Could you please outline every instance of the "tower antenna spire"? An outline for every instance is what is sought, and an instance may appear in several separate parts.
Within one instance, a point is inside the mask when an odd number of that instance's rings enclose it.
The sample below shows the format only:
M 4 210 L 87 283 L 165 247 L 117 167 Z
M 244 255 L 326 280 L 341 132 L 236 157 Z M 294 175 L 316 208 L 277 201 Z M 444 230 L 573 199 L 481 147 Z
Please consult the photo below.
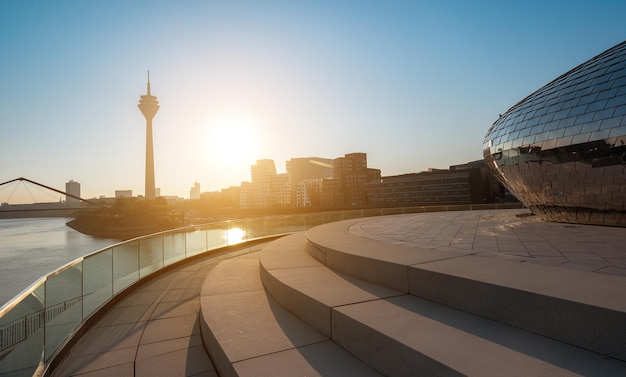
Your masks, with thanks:
M 154 200 L 155 196 L 154 160 L 153 145 L 152 124 L 153 119 L 160 107 L 157 98 L 151 94 L 149 70 L 148 69 L 147 95 L 141 95 L 138 107 L 146 120 L 146 169 L 145 198 Z

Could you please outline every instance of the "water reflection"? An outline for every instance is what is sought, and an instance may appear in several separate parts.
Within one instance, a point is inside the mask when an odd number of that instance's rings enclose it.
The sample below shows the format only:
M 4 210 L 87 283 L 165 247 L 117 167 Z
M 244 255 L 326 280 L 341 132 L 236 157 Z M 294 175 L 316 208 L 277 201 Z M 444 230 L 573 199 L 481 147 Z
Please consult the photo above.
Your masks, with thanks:
M 245 240 L 246 232 L 243 230 L 237 227 L 228 230 L 226 236 L 227 236 L 227 240 L 226 240 L 228 245 L 232 245 L 244 242 Z

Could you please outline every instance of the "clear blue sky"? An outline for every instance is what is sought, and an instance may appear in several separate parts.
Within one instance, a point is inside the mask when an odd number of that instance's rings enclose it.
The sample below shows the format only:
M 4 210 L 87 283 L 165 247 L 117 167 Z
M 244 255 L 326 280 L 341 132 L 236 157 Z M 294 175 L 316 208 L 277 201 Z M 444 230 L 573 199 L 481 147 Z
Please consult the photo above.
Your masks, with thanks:
M 383 176 L 414 172 L 480 159 L 483 137 L 493 120 L 531 92 L 580 63 L 626 39 L 626 1 L 179 1 L 0 1 L 0 183 L 21 176 L 62 189 L 70 178 L 81 183 L 83 197 L 113 196 L 116 189 L 132 189 L 134 194 L 144 193 L 145 122 L 136 105 L 146 90 L 146 70 L 151 70 L 152 91 L 162 106 L 154 121 L 156 184 L 164 195 L 188 196 L 194 181 L 200 182 L 202 191 L 215 191 L 250 179 L 250 165 L 262 158 L 274 159 L 279 172 L 284 172 L 286 159 L 311 156 L 334 158 L 353 152 L 366 152 L 369 166 L 381 169 Z M 0 202 L 9 195 L 0 190 Z

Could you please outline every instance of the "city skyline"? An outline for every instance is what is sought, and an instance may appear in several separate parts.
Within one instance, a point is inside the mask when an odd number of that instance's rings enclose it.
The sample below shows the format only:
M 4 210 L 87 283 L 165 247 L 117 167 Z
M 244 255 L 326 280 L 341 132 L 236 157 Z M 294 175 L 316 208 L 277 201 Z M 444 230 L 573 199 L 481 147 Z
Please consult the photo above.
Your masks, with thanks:
M 350 152 L 367 152 L 369 165 L 381 169 L 383 175 L 417 172 L 480 159 L 485 131 L 501 112 L 566 70 L 625 39 L 626 27 L 620 20 L 626 5 L 616 1 L 583 2 L 526 2 L 522 4 L 444 2 L 433 4 L 398 2 L 291 3 L 277 2 L 185 3 L 181 4 L 104 2 L 79 3 L 66 1 L 50 4 L 0 3 L 0 39 L 6 59 L 0 59 L 0 123 L 3 133 L 0 143 L 0 182 L 23 176 L 59 188 L 71 179 L 81 183 L 82 197 L 112 196 L 116 189 L 144 192 L 145 156 L 145 120 L 135 107 L 145 85 L 145 70 L 151 70 L 152 91 L 158 94 L 161 107 L 154 129 L 156 186 L 162 195 L 188 197 L 189 188 L 199 181 L 203 191 L 214 191 L 250 180 L 250 166 L 260 159 L 276 160 L 278 173 L 285 172 L 284 160 L 300 157 L 336 158 Z

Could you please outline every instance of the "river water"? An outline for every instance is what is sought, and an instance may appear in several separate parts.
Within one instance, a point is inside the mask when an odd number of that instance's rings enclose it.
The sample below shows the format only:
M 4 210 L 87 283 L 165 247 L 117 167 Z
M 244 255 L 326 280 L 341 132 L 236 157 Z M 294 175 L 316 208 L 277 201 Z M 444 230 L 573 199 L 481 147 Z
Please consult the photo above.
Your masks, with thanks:
M 119 242 L 111 239 L 99 239 L 77 232 L 64 224 L 72 219 L 66 218 L 28 218 L 24 219 L 0 219 L 0 307 L 30 285 L 40 277 L 49 273 L 79 257 Z

